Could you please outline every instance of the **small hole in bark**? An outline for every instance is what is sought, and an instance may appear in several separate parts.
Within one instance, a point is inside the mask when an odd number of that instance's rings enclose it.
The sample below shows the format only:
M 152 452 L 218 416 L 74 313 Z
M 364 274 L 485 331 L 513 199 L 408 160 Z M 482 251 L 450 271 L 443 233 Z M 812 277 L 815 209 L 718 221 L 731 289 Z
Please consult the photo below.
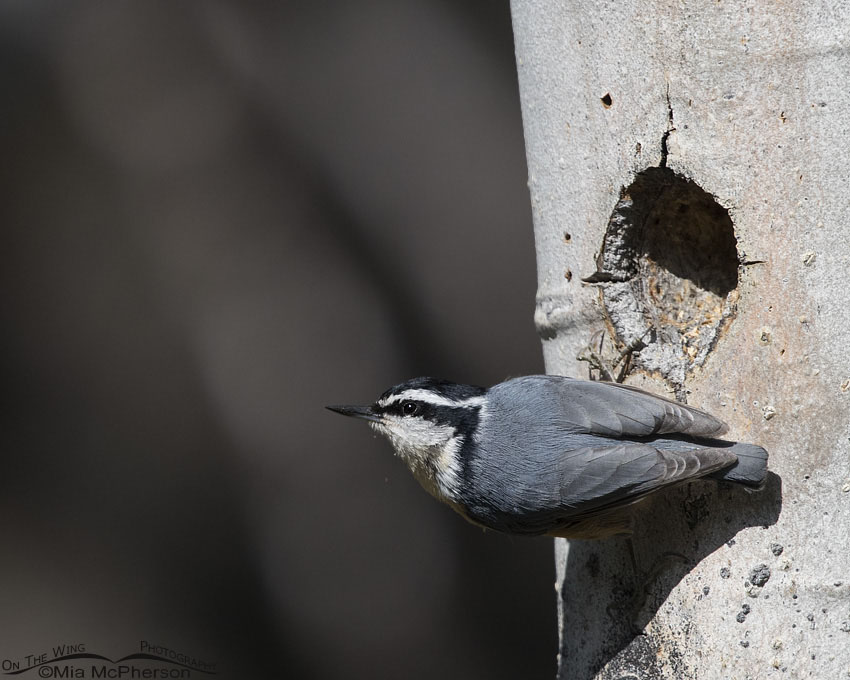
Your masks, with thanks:
M 601 101 L 603 105 L 606 109 L 611 107 L 612 105 L 612 98 L 610 94 L 611 93 L 606 93 L 602 98 L 601 96 Z
M 635 181 L 624 190 L 610 218 L 595 274 L 584 280 L 602 284 L 602 299 L 614 332 L 621 344 L 644 346 L 635 361 L 639 368 L 664 375 L 675 387 L 682 387 L 687 372 L 704 361 L 734 316 L 737 293 L 739 263 L 733 224 L 728 212 L 698 185 L 666 168 L 650 168 L 636 176 Z

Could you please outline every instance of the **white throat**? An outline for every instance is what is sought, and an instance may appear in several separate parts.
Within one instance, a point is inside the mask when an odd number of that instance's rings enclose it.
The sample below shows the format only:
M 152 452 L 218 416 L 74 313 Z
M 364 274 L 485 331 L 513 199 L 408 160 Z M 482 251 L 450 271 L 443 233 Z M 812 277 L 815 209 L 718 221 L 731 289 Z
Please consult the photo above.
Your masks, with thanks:
M 371 426 L 389 439 L 397 455 L 404 460 L 422 486 L 430 493 L 441 500 L 455 501 L 459 494 L 460 462 L 460 450 L 462 439 L 451 425 L 439 425 L 421 418 L 406 418 L 385 416 L 383 423 L 371 422 Z

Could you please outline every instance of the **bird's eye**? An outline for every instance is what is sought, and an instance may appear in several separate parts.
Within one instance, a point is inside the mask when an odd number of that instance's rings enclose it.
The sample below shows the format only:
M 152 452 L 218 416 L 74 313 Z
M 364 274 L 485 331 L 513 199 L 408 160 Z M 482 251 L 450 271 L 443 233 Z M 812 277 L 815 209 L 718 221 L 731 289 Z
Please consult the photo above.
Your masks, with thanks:
M 418 406 L 415 402 L 411 401 L 404 401 L 401 406 L 402 412 L 405 416 L 410 416 L 415 415 L 418 411 Z

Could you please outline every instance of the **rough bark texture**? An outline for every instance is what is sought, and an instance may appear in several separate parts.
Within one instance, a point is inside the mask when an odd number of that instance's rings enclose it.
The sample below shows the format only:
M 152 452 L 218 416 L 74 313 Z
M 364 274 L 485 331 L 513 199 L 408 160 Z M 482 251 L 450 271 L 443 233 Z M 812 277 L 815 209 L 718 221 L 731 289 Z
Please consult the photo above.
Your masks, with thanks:
M 591 341 L 610 356 L 627 344 L 640 348 L 626 382 L 685 400 L 728 420 L 734 438 L 760 443 L 770 451 L 772 476 L 764 491 L 752 494 L 707 482 L 693 483 L 659 498 L 642 512 L 634 543 L 639 569 L 649 575 L 646 604 L 635 616 L 629 605 L 642 579 L 633 575 L 625 541 L 556 543 L 560 678 L 838 678 L 850 674 L 850 316 L 846 302 L 850 259 L 850 165 L 849 10 L 838 2 L 588 2 L 556 4 L 539 0 L 511 0 L 534 216 L 539 276 L 536 320 L 549 372 L 587 377 L 587 367 L 576 359 Z M 631 618 L 645 634 L 635 636 Z M 670 551 L 685 559 L 662 559 Z

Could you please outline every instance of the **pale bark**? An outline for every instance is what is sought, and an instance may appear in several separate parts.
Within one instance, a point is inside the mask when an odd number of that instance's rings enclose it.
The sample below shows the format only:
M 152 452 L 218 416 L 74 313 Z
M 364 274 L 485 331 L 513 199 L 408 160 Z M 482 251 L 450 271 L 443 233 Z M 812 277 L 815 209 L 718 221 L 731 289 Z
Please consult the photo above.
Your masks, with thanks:
M 538 257 L 539 287 L 536 314 L 548 372 L 587 377 L 587 366 L 576 360 L 598 330 L 622 343 L 646 340 L 627 382 L 684 399 L 727 420 L 733 438 L 763 444 L 770 452 L 771 481 L 756 494 L 698 481 L 655 501 L 641 516 L 634 542 L 641 569 L 662 568 L 636 621 L 646 634 L 633 634 L 628 604 L 635 583 L 623 540 L 556 542 L 561 678 L 838 678 L 850 673 L 850 314 L 847 303 L 850 257 L 850 9 L 837 2 L 590 1 L 578 3 L 511 0 Z M 687 562 L 657 562 L 664 552 L 682 553 Z M 735 246 L 730 255 L 724 237 L 734 233 Z

